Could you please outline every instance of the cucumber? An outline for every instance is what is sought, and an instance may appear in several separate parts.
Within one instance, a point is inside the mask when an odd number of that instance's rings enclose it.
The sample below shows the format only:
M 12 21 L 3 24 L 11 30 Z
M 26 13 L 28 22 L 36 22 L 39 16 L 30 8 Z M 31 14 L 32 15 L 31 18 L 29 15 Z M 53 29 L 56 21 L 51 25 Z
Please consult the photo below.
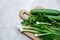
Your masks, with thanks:
M 48 17 L 58 22 L 60 22 L 60 16 L 58 16 L 46 15 Z
M 33 9 L 29 12 L 33 15 L 40 15 L 38 14 L 43 13 L 47 15 L 60 15 L 60 11 L 51 9 Z

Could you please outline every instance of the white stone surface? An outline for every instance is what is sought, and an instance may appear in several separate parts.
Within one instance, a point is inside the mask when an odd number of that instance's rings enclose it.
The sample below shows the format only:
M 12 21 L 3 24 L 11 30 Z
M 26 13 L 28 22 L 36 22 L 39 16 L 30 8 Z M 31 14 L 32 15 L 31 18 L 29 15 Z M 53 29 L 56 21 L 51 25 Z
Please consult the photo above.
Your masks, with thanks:
M 32 0 L 0 0 L 0 40 L 30 40 L 30 39 L 17 30 L 16 26 L 19 25 L 21 24 L 19 23 L 23 20 L 19 18 L 19 11 L 22 9 L 27 9 L 28 10 L 34 7 L 39 4 L 40 5 L 42 5 L 46 7 L 44 8 L 48 8 L 60 10 L 60 0 L 37 0 L 39 1 L 35 0 L 36 1 Z M 34 1 L 34 2 L 33 3 L 33 1 Z

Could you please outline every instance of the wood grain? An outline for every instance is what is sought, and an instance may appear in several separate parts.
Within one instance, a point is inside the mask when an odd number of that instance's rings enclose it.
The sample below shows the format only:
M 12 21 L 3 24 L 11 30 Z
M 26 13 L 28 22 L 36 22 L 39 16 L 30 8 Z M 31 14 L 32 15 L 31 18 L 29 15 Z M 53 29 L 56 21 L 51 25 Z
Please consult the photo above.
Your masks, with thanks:
M 30 40 L 41 40 L 33 34 L 29 32 L 23 32 L 23 34 L 24 34 L 28 37 L 32 39 Z

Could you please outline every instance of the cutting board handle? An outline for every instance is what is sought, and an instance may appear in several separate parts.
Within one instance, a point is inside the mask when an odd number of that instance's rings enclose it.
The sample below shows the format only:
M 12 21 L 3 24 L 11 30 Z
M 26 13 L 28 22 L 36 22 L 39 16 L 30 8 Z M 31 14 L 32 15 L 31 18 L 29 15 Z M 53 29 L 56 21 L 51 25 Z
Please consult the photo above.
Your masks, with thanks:
M 28 18 L 23 15 L 25 14 L 29 16 L 30 15 L 29 11 L 22 9 L 24 10 L 21 10 L 19 14 L 20 18 L 23 18 L 21 19 L 25 20 L 27 19 Z

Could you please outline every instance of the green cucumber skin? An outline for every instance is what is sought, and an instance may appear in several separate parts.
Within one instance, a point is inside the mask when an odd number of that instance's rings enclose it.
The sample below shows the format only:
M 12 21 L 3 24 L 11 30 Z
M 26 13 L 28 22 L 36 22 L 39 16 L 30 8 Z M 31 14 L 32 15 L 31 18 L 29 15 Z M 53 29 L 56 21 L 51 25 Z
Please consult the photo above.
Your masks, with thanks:
M 33 9 L 29 12 L 33 15 L 37 15 L 38 14 L 39 15 L 41 13 L 45 13 L 47 15 L 60 15 L 60 11 L 51 9 Z
M 48 17 L 58 22 L 60 22 L 60 16 L 58 16 L 46 15 Z

